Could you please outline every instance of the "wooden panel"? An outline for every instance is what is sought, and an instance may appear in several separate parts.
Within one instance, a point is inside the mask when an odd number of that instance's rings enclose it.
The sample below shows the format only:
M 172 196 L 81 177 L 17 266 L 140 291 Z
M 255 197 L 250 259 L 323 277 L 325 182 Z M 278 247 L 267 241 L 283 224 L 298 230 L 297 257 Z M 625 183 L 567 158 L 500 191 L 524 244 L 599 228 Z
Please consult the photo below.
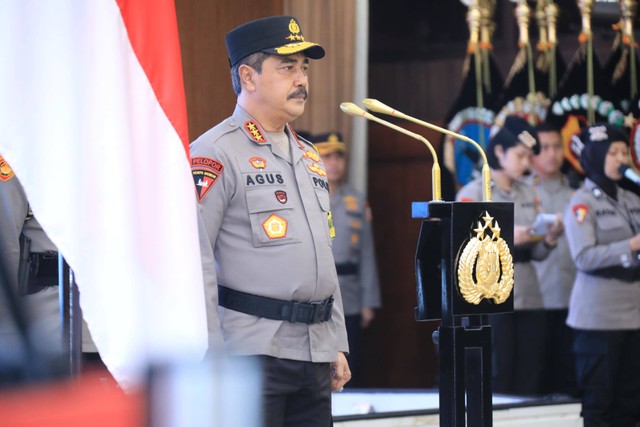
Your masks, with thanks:
M 235 107 L 236 98 L 231 85 L 230 70 L 224 38 L 228 31 L 247 21 L 268 16 L 282 14 L 282 1 L 268 1 L 260 2 L 249 0 L 221 1 L 199 0 L 175 0 L 180 35 L 189 125 L 189 140 L 194 140 L 205 131 L 230 115 Z
M 437 357 L 431 335 L 438 326 L 437 322 L 415 322 L 414 309 L 416 301 L 414 258 L 420 224 L 420 220 L 411 218 L 411 201 L 424 201 L 431 197 L 431 167 L 433 163 L 428 149 L 420 142 L 376 123 L 371 123 L 369 129 L 369 200 L 373 214 L 374 231 L 380 275 L 383 306 L 365 337 L 363 353 L 366 357 L 363 363 L 364 386 L 395 388 L 433 387 L 436 381 Z M 421 134 L 431 141 L 437 150 L 439 137 L 429 130 L 407 122 L 398 122 L 402 127 Z

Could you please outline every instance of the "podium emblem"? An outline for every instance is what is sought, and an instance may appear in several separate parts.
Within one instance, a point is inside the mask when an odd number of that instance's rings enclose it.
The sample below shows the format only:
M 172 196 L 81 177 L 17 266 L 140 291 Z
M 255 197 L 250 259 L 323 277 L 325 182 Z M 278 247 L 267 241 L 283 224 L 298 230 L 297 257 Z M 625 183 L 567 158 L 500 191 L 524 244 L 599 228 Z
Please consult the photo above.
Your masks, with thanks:
M 460 293 L 467 302 L 477 305 L 485 298 L 489 299 L 498 304 L 505 302 L 508 298 L 513 288 L 514 280 L 514 273 L 513 260 L 507 242 L 500 237 L 500 226 L 486 210 L 482 221 L 478 221 L 478 227 L 472 230 L 476 233 L 464 247 L 458 263 L 458 281 Z

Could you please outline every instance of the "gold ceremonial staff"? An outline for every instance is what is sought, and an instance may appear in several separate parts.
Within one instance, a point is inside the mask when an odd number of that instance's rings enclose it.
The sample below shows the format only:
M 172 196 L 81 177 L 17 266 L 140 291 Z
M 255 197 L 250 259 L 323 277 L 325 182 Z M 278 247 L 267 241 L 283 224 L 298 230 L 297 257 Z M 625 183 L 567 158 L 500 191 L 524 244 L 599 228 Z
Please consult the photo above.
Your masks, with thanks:
M 482 175 L 483 179 L 483 201 L 491 201 L 491 177 L 487 159 L 484 151 L 477 142 L 466 136 L 459 134 L 438 126 L 418 119 L 407 115 L 390 107 L 383 103 L 375 99 L 368 98 L 363 100 L 363 103 L 367 109 L 378 113 L 385 114 L 404 119 L 431 129 L 470 143 L 478 150 L 483 159 Z

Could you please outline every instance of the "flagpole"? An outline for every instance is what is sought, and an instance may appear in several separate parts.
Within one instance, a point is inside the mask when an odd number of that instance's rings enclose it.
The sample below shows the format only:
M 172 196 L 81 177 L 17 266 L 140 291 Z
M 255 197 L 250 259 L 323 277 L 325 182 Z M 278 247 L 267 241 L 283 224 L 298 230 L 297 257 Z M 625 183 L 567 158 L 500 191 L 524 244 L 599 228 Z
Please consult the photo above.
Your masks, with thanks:
M 74 376 L 80 373 L 82 366 L 82 315 L 79 303 L 79 291 L 75 279 L 74 273 L 61 255 L 59 255 L 58 269 L 59 273 L 59 286 L 60 312 L 63 349 L 68 368 L 68 373 Z

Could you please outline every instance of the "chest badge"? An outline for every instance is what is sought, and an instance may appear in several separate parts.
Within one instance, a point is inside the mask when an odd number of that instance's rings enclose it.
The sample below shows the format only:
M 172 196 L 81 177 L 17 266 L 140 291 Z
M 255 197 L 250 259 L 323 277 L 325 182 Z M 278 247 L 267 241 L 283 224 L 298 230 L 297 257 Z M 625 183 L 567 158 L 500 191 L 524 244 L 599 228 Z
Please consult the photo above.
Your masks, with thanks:
M 256 169 L 265 169 L 266 167 L 266 160 L 262 158 L 258 157 L 253 157 L 249 159 L 250 164 Z
M 278 202 L 282 204 L 286 204 L 288 199 L 287 196 L 286 192 L 282 190 L 277 190 L 276 192 L 275 190 L 275 195 Z
M 269 239 L 278 239 L 286 237 L 287 230 L 288 226 L 288 222 L 282 218 L 275 214 L 271 214 L 262 224 L 262 226 Z
M 0 156 L 0 181 L 6 182 L 14 176 L 14 173 L 12 169 L 2 156 Z
M 473 230 L 476 234 L 464 247 L 458 265 L 458 281 L 460 293 L 467 302 L 477 305 L 485 298 L 491 299 L 499 305 L 507 300 L 513 288 L 514 282 L 514 270 L 512 257 L 506 241 L 500 237 L 500 226 L 486 211 L 483 218 L 484 224 L 478 221 L 478 227 Z

